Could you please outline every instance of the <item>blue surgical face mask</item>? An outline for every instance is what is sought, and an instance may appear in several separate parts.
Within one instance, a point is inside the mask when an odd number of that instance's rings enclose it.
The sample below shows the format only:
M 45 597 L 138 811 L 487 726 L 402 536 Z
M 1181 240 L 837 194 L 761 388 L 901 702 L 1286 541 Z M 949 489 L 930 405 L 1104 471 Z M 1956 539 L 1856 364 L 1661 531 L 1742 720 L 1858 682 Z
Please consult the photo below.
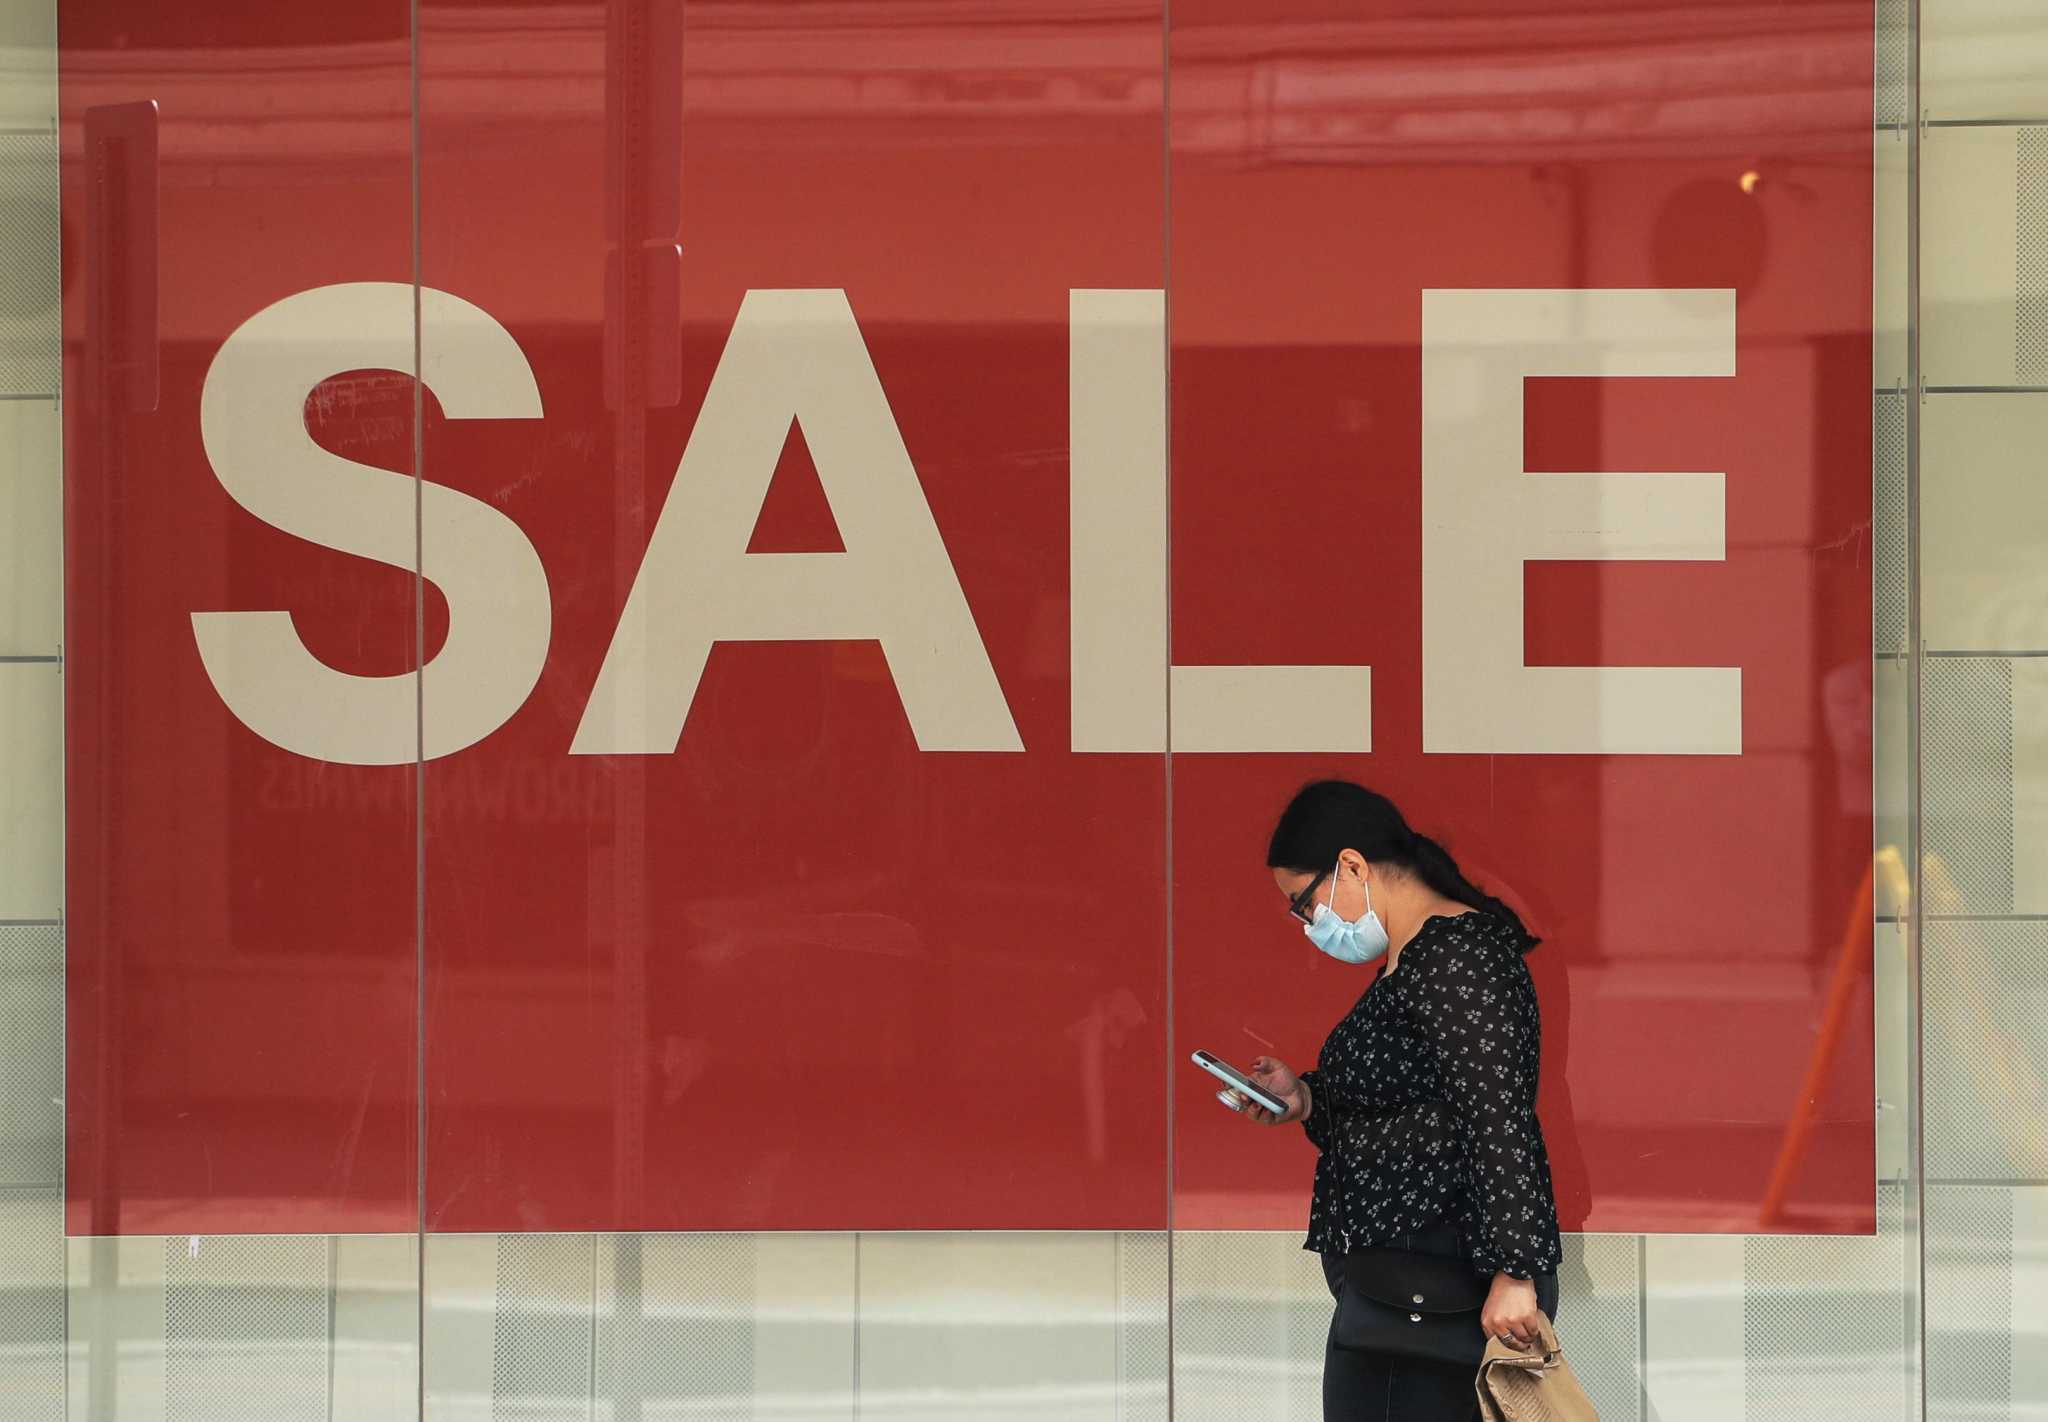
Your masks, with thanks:
M 1384 955 L 1390 947 L 1388 935 L 1371 906 L 1369 882 L 1361 881 L 1366 895 L 1366 909 L 1362 917 L 1354 921 L 1345 920 L 1335 913 L 1330 902 L 1318 901 L 1312 921 L 1303 925 L 1304 934 L 1323 952 L 1338 961 L 1353 964 L 1368 963 Z M 1332 874 L 1330 896 L 1333 902 L 1340 865 Z

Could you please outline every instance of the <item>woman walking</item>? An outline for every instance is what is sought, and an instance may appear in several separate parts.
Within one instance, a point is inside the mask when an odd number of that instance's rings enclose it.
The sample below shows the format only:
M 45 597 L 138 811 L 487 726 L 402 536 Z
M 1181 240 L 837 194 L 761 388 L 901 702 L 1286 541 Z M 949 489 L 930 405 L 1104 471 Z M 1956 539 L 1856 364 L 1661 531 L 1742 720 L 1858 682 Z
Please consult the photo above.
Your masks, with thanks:
M 1523 957 L 1536 943 L 1512 909 L 1470 884 L 1441 845 L 1413 831 L 1388 799 L 1351 782 L 1322 780 L 1297 793 L 1272 832 L 1267 867 L 1315 947 L 1344 963 L 1382 963 L 1361 996 L 1324 1042 L 1315 1070 L 1297 1074 L 1272 1057 L 1254 1059 L 1251 1074 L 1288 1107 L 1279 1115 L 1235 1097 L 1241 1116 L 1267 1126 L 1299 1121 L 1319 1151 L 1305 1247 L 1319 1251 L 1337 1306 L 1325 1355 L 1324 1422 L 1467 1422 L 1478 1417 L 1474 1374 L 1489 1335 L 1521 1350 L 1535 1342 L 1537 1309 L 1556 1318 L 1560 1241 L 1547 1153 L 1535 1109 L 1540 1051 L 1538 1003 Z M 1448 1262 L 1450 1286 L 1484 1302 L 1453 1322 L 1388 1306 L 1388 1283 L 1442 1296 Z

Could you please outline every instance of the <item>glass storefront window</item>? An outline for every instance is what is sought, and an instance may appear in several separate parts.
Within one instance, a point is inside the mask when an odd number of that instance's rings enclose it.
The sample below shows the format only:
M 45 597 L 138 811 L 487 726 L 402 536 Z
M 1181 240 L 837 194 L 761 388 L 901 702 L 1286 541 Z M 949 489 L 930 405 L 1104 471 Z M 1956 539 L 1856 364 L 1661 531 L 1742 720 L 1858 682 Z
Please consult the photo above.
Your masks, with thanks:
M 1373 784 L 1547 940 L 1528 960 L 1544 1016 L 1541 1115 L 1563 1244 L 1558 1331 L 1605 1419 L 2048 1417 L 2042 922 L 2048 823 L 2048 526 L 2028 468 L 2048 373 L 2048 23 L 2014 0 L 1753 4 L 1068 0 L 251 5 L 12 0 L 0 6 L 0 1392 L 0 1417 L 29 1419 L 1308 1418 L 1320 1415 L 1331 1290 L 1304 1238 L 1315 1145 L 1228 1117 L 1189 1052 L 1305 1067 L 1372 976 L 1297 939 L 1265 863 L 1278 809 L 1315 776 Z

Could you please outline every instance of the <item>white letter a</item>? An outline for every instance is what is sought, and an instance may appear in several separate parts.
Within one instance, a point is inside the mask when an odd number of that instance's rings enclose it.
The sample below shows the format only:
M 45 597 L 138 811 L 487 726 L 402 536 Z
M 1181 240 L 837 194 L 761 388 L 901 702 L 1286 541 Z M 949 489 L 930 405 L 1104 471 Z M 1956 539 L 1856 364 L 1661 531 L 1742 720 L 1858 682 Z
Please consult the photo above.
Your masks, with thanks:
M 673 753 L 712 646 L 718 640 L 879 640 L 921 750 L 1019 751 L 1021 741 L 848 303 L 841 290 L 758 290 L 747 293 L 714 375 L 573 744 L 577 754 Z M 793 419 L 799 424 L 839 530 L 844 553 L 747 554 L 746 550 Z

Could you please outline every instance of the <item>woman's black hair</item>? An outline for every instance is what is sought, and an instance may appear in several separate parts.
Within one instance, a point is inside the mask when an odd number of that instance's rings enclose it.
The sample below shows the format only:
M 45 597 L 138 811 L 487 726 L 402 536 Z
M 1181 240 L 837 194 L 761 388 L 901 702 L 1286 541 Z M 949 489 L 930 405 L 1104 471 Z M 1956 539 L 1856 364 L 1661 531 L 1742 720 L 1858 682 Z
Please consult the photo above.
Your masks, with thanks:
M 1347 780 L 1321 780 L 1303 787 L 1286 806 L 1272 834 L 1267 857 L 1267 867 L 1309 874 L 1328 874 L 1344 848 L 1353 849 L 1371 863 L 1398 865 L 1414 873 L 1435 892 L 1453 900 L 1496 915 L 1511 925 L 1523 939 L 1522 952 L 1526 954 L 1541 940 L 1530 934 L 1513 908 L 1469 882 L 1452 856 L 1432 838 L 1413 832 L 1398 808 L 1388 798 Z

